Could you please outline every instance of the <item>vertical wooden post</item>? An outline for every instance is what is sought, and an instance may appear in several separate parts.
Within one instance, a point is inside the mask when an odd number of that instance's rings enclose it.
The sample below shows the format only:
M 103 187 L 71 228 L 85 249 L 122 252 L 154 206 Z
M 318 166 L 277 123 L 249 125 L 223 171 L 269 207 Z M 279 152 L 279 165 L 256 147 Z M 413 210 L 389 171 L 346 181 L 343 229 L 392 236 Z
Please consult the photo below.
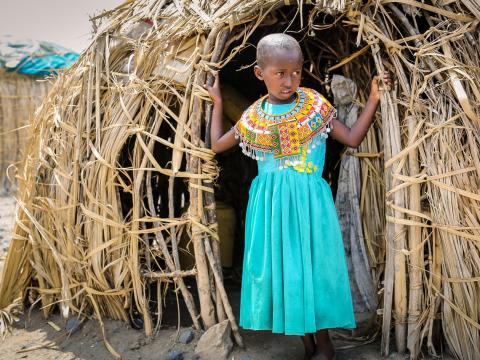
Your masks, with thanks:
M 390 331 L 392 312 L 392 302 L 396 303 L 394 308 L 396 321 L 395 332 L 397 351 L 401 353 L 405 352 L 406 346 L 406 324 L 407 304 L 405 255 L 401 252 L 405 244 L 405 235 L 403 225 L 392 222 L 403 217 L 401 212 L 393 209 L 392 205 L 403 208 L 405 199 L 403 191 L 397 191 L 391 195 L 386 197 L 386 211 L 387 215 L 386 234 L 386 259 L 385 272 L 384 301 L 381 352 L 385 357 L 389 352 Z M 401 144 L 400 127 L 397 108 L 392 95 L 382 90 L 380 103 L 381 107 L 384 145 L 384 158 L 386 162 L 401 151 Z M 384 175 L 387 195 L 395 186 L 392 169 L 393 165 L 385 168 Z M 379 73 L 384 71 L 383 65 L 378 44 L 372 44 L 372 55 Z
M 203 192 L 197 186 L 202 186 L 202 179 L 193 179 L 191 178 L 189 182 L 190 203 L 189 210 L 189 214 L 192 220 L 192 239 L 194 246 L 194 250 L 197 269 L 197 284 L 200 301 L 200 312 L 206 328 L 213 326 L 216 322 L 215 314 L 211 296 L 211 285 L 210 281 L 207 261 L 203 242 L 204 230 L 196 224 L 202 223 L 201 215 L 203 212 Z M 190 121 L 192 143 L 196 146 L 199 146 L 201 134 L 201 123 L 203 112 L 202 101 L 198 96 L 194 96 L 191 122 Z M 215 27 L 209 34 L 203 50 L 204 55 L 208 54 L 212 49 L 215 43 L 216 38 L 220 29 Z M 188 171 L 192 173 L 201 173 L 202 169 L 199 157 L 192 155 L 189 160 L 188 167 Z M 205 71 L 198 71 L 194 82 L 196 86 L 202 87 L 206 79 L 206 75 Z
M 216 206 L 212 183 L 206 183 L 205 186 L 212 189 L 212 192 L 205 192 L 205 212 L 207 221 L 210 228 L 218 229 L 216 214 Z M 227 29 L 218 34 L 219 39 L 216 45 L 210 63 L 217 63 L 220 59 L 222 53 L 227 39 L 231 32 Z M 216 305 L 217 315 L 219 322 L 224 321 L 227 317 L 221 295 L 221 289 L 216 285 Z M 207 148 L 211 148 L 210 132 L 212 109 L 211 103 L 207 103 L 205 113 L 206 124 L 205 139 L 205 145 Z M 223 278 L 220 251 L 219 241 L 213 240 L 212 245 L 213 254 L 216 259 L 217 268 L 216 270 L 222 282 L 223 282 Z M 207 76 L 207 83 L 212 86 L 213 79 L 213 75 L 209 74 Z
M 409 284 L 408 325 L 407 347 L 412 357 L 416 358 L 419 352 L 420 340 L 419 336 L 420 330 L 418 322 L 421 314 L 421 310 L 423 290 L 422 276 L 423 266 L 423 246 L 421 246 L 421 227 L 411 225 L 408 232 L 410 255 Z M 416 212 L 421 212 L 420 197 L 420 184 L 410 184 L 409 191 L 409 209 Z M 419 174 L 419 169 L 418 150 L 415 148 L 410 151 L 408 156 L 409 170 L 409 175 L 412 176 Z M 416 123 L 415 119 L 412 114 L 408 119 L 408 136 L 411 140 L 415 133 Z M 412 216 L 411 221 L 420 221 L 420 217 Z

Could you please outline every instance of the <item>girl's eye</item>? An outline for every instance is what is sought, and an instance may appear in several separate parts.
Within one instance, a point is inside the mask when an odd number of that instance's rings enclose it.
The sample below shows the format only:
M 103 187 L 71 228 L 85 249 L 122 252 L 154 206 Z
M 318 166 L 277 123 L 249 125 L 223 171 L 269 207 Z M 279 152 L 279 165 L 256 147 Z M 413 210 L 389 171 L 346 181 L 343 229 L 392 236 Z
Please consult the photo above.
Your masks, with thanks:
M 279 76 L 281 76 L 285 73 L 281 72 L 277 72 L 278 77 Z

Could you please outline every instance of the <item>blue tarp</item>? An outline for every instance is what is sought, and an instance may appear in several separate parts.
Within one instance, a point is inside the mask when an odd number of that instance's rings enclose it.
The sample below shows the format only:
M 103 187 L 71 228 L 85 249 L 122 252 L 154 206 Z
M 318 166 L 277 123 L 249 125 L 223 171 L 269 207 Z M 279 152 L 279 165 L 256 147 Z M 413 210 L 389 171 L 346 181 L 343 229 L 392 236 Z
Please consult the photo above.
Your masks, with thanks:
M 28 40 L 22 41 L 15 40 L 6 36 L 0 39 L 0 67 L 7 69 L 7 71 L 14 71 L 21 74 L 25 74 L 41 76 L 49 75 L 57 69 L 69 68 L 79 58 L 79 54 L 70 50 L 49 42 Z

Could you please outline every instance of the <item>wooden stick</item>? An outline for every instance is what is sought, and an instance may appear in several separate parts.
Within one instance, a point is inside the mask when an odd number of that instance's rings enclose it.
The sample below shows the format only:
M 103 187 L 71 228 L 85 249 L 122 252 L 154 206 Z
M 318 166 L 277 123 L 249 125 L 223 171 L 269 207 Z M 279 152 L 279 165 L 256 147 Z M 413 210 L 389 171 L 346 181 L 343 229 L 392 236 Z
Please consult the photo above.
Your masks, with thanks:
M 213 229 L 218 229 L 218 226 L 216 216 L 216 208 L 214 192 L 206 192 L 204 197 L 206 219 L 209 227 Z M 219 60 L 226 42 L 230 34 L 229 29 L 223 29 L 218 36 L 219 39 L 212 56 L 211 62 L 216 64 Z M 207 103 L 205 112 L 206 116 L 205 147 L 211 148 L 210 130 L 211 122 L 212 108 L 211 103 Z M 219 287 L 216 285 L 216 307 L 218 320 L 220 322 L 226 319 L 226 315 Z M 223 285 L 223 276 L 221 264 L 220 248 L 217 240 L 213 240 L 212 246 L 217 265 L 218 266 L 217 271 L 222 280 Z M 212 86 L 213 78 L 212 74 L 207 74 L 207 83 Z M 205 186 L 213 189 L 213 183 L 206 183 Z
M 204 243 L 206 252 L 212 271 L 214 275 L 218 290 L 220 288 L 220 293 L 231 327 L 236 341 L 239 346 L 243 348 L 243 341 L 241 336 L 239 330 L 236 320 L 231 307 L 230 307 L 227 294 L 223 286 L 223 281 L 220 275 L 217 270 L 218 266 L 216 262 L 215 256 L 214 256 L 208 239 L 206 239 Z
M 401 353 L 405 351 L 406 340 L 405 335 L 406 326 L 404 317 L 406 313 L 406 295 L 405 262 L 404 255 L 398 250 L 402 249 L 404 238 L 402 234 L 403 226 L 399 224 L 395 224 L 387 222 L 386 234 L 387 254 L 385 270 L 384 304 L 383 315 L 383 326 L 381 350 L 383 356 L 389 355 L 389 346 L 391 315 L 394 285 L 395 287 L 395 309 L 397 316 L 396 331 L 397 351 Z M 398 115 L 392 99 L 391 95 L 382 90 L 380 103 L 381 107 L 383 130 L 384 131 L 385 161 L 386 161 L 401 150 Z M 382 60 L 380 56 L 380 47 L 375 43 L 372 47 L 372 54 L 379 73 L 384 71 Z M 393 186 L 393 181 L 391 172 L 391 168 L 387 168 L 384 175 L 387 193 Z M 394 204 L 403 207 L 402 193 L 395 192 Z M 388 216 L 402 217 L 401 213 L 393 211 L 387 206 L 386 210 Z
M 185 271 L 181 271 L 177 270 L 172 272 L 166 273 L 162 272 L 146 271 L 142 273 L 142 276 L 146 278 L 157 279 L 166 279 L 184 277 L 197 275 L 197 271 L 196 269 L 192 269 L 192 270 Z
M 410 226 L 408 234 L 410 251 L 409 286 L 408 325 L 407 347 L 412 357 L 416 358 L 420 350 L 420 340 L 419 336 L 420 330 L 420 326 L 419 321 L 422 308 L 423 286 L 422 278 L 423 268 L 423 256 L 424 250 L 423 246 L 418 246 L 422 243 L 421 236 L 421 228 L 418 226 Z M 421 203 L 420 184 L 411 184 L 409 190 L 409 208 L 413 211 L 421 212 Z M 420 173 L 419 165 L 418 150 L 417 148 L 410 150 L 408 160 L 410 176 L 415 176 Z M 408 136 L 410 140 L 413 137 L 417 123 L 413 115 L 408 118 Z M 420 221 L 419 217 L 411 216 L 412 221 Z
M 402 353 L 406 352 L 406 333 L 407 327 L 406 323 L 408 310 L 407 295 L 407 284 L 406 261 L 405 256 L 402 250 L 406 248 L 406 232 L 403 224 L 395 223 L 394 226 L 395 262 L 395 279 L 394 288 L 395 310 L 396 320 L 395 329 L 397 352 Z M 389 134 L 394 135 L 392 143 L 392 156 L 397 154 L 402 150 L 398 111 L 398 106 L 396 102 L 395 92 L 393 92 L 392 106 L 394 110 L 395 115 L 389 125 L 391 130 Z M 405 207 L 405 195 L 403 190 L 395 192 L 393 202 L 396 207 Z M 400 219 L 405 216 L 402 212 L 395 210 L 393 211 L 395 219 Z M 395 178 L 392 182 L 392 187 L 396 186 Z M 386 189 L 387 193 L 390 189 Z
M 196 225 L 195 220 L 192 224 L 192 239 L 194 247 L 195 258 L 198 270 L 197 281 L 197 285 L 200 301 L 200 312 L 206 328 L 208 329 L 216 323 L 215 315 L 211 297 L 211 289 L 209 275 L 204 246 L 202 240 L 202 229 Z M 193 99 L 193 104 L 191 120 L 191 135 L 195 145 L 199 145 L 197 143 L 200 136 L 202 113 L 202 101 L 197 95 Z M 190 200 L 189 213 L 190 217 L 194 219 L 202 219 L 201 215 L 203 211 L 203 192 L 198 190 L 196 186 L 189 186 Z M 203 50 L 204 55 L 209 54 L 214 45 L 216 38 L 220 29 L 215 27 L 209 34 Z M 191 156 L 189 161 L 188 168 L 189 172 L 198 173 L 202 172 L 200 160 L 197 156 Z M 194 83 L 201 88 L 205 81 L 206 75 L 204 70 L 197 71 Z M 203 185 L 201 179 L 190 179 L 189 185 L 193 183 L 197 185 Z

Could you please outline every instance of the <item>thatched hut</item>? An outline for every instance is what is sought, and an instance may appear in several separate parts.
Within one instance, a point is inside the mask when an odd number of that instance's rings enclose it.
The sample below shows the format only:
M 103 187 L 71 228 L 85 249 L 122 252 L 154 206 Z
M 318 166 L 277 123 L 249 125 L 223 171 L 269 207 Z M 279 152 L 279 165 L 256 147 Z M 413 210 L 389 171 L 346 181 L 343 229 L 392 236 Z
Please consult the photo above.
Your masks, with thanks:
M 27 75 L 15 73 L 10 73 L 0 68 L 0 194 L 12 192 L 11 191 L 14 174 L 13 170 L 9 174 L 11 179 L 9 180 L 7 174 L 8 166 L 13 165 L 18 166 L 27 146 L 29 137 L 28 126 L 30 118 L 33 114 L 34 110 L 39 106 L 51 86 L 48 82 L 44 81 L 40 82 L 36 76 Z
M 276 1 L 130 1 L 94 19 L 96 32 L 93 42 L 73 68 L 61 75 L 34 121 L 32 138 L 20 182 L 21 190 L 18 218 L 0 287 L 0 309 L 4 309 L 35 287 L 46 316 L 57 305 L 66 318 L 72 313 L 127 320 L 133 308 L 142 315 L 147 336 L 160 326 L 163 312 L 162 297 L 168 287 L 178 290 L 195 327 L 208 327 L 228 317 L 238 344 L 242 342 L 222 279 L 215 206 L 214 185 L 242 211 L 242 194 L 255 174 L 254 166 L 234 151 L 215 160 L 208 141 L 211 105 L 202 84 L 211 81 L 211 70 L 222 69 L 222 80 L 232 88 L 235 99 L 255 100 L 265 90 L 252 79 L 253 45 L 266 32 L 288 31 L 299 38 L 305 54 L 304 83 L 328 95 L 333 74 L 342 74 L 358 84 L 357 105 L 363 104 L 371 74 L 388 68 L 396 77 L 396 87 L 382 93 L 380 115 L 357 152 L 349 150 L 343 155 L 359 158 L 361 171 L 360 211 L 364 243 L 378 300 L 382 331 L 382 354 L 388 354 L 392 327 L 397 351 L 417 357 L 423 344 L 432 353 L 439 353 L 443 338 L 453 354 L 460 359 L 476 359 L 480 351 L 480 309 L 478 305 L 480 266 L 480 203 L 479 68 L 480 61 L 478 52 L 480 4 L 467 0 L 440 2 L 405 0 L 384 0 L 372 3 L 329 0 L 305 2 Z M 195 258 L 194 268 L 184 268 L 178 252 L 182 238 L 190 239 Z M 335 186 L 334 171 L 326 175 Z M 228 176 L 228 166 L 237 172 Z M 239 177 L 239 165 L 246 170 Z M 195 287 L 185 285 L 193 279 Z
M 51 84 L 46 77 L 57 69 L 68 67 L 78 58 L 78 54 L 55 44 L 43 41 L 19 40 L 7 35 L 0 37 L 0 194 L 11 193 L 14 186 L 15 169 L 21 168 L 20 162 L 26 153 L 25 150 L 29 141 L 30 134 L 29 129 L 29 122 L 35 110 L 41 103 L 47 93 L 51 88 Z

